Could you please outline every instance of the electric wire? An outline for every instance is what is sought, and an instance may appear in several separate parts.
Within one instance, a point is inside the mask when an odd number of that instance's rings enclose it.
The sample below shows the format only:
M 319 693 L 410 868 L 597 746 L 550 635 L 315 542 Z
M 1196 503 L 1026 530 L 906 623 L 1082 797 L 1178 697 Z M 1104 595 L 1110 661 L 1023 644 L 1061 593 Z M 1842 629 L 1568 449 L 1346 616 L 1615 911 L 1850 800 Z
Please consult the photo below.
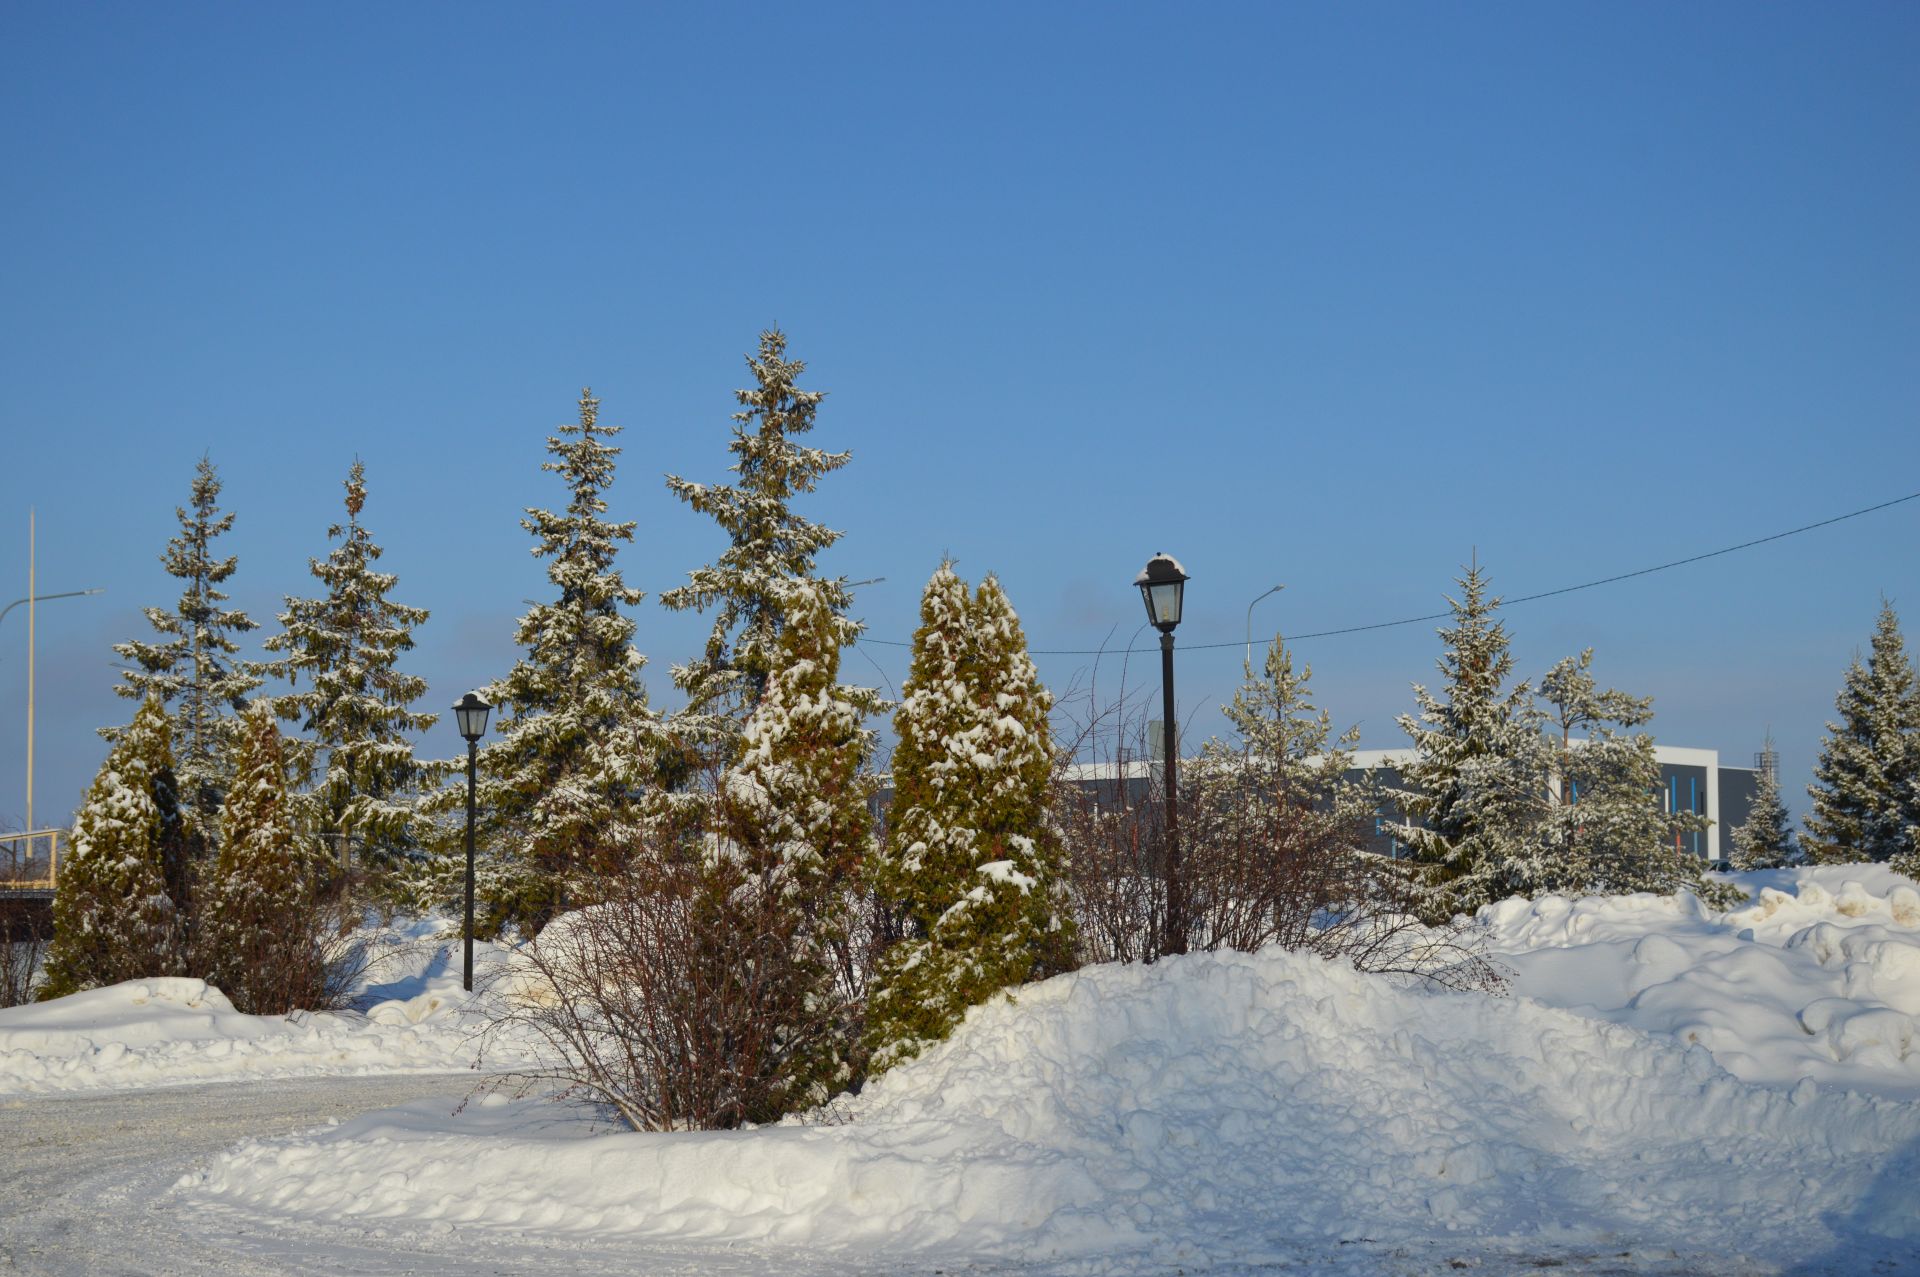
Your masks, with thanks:
M 1554 589 L 1500 600 L 1503 607 L 1551 598 L 1669 570 L 1774 542 L 1920 499 L 1920 490 L 1894 499 L 1745 542 L 1640 569 Z M 1449 610 L 1383 622 L 1287 635 L 1288 643 L 1381 630 L 1450 618 L 1454 614 Z M 1030 655 L 1067 655 L 1100 656 L 1149 652 L 1155 649 L 1030 649 Z M 1244 646 L 1244 639 L 1225 642 L 1181 643 L 1181 650 L 1190 651 Z M 856 642 L 910 648 L 910 642 L 861 637 Z

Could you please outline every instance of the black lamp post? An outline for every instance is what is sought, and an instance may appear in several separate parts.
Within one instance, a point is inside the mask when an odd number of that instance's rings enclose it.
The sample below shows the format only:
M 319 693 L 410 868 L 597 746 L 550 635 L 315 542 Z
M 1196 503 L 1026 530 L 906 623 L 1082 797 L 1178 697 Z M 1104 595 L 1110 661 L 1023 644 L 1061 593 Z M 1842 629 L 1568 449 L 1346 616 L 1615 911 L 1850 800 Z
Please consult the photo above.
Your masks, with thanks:
M 1176 737 L 1173 656 L 1174 646 L 1173 632 L 1182 618 L 1184 584 L 1189 578 L 1177 561 L 1163 552 L 1152 558 L 1134 582 L 1140 587 L 1151 625 L 1159 629 L 1162 658 L 1164 779 L 1167 845 L 1165 862 L 1166 908 L 1162 953 L 1177 954 L 1186 952 L 1186 905 L 1181 885 L 1177 803 L 1177 741 Z
M 484 735 L 490 705 L 474 693 L 469 691 L 454 708 L 459 732 L 468 744 L 467 780 L 465 907 L 465 953 L 463 988 L 470 993 L 473 987 L 473 946 L 474 924 L 476 777 L 478 740 Z

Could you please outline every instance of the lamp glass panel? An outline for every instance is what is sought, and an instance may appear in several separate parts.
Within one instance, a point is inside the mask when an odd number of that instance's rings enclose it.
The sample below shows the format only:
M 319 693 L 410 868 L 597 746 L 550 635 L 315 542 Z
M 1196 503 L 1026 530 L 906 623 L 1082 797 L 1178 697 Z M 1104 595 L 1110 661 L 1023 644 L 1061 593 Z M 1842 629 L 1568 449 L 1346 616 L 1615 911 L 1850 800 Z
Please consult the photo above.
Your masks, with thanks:
M 471 739 L 484 735 L 489 707 L 480 706 L 471 708 L 457 707 L 456 712 L 460 732 L 462 736 Z
M 1177 625 L 1181 620 L 1182 582 L 1172 581 L 1151 584 L 1147 587 L 1150 599 L 1149 608 L 1153 621 L 1157 625 Z

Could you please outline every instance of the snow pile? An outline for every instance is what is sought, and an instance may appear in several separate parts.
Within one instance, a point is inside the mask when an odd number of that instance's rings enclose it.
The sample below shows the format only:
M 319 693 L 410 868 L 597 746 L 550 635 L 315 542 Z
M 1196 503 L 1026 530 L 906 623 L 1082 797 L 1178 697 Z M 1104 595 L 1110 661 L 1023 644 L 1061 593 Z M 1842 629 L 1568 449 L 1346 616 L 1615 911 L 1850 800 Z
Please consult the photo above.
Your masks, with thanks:
M 1016 1259 L 1077 1265 L 1376 1264 L 1383 1248 L 1443 1245 L 1535 1256 L 1585 1247 L 1664 1247 L 1744 1268 L 1920 1239 L 1920 1106 L 1801 1085 L 1789 1092 L 1747 1085 L 1717 1067 L 1706 1050 L 1519 999 L 1424 994 L 1298 954 L 1184 956 L 1152 966 L 1099 966 L 1054 979 L 972 1012 L 953 1039 L 885 1076 L 829 1123 L 723 1133 L 582 1135 L 579 1124 L 536 1125 L 552 1107 L 413 1105 L 318 1132 L 240 1145 L 176 1186 L 187 1199 L 366 1228 L 457 1227 L 502 1237 L 533 1233 L 653 1243 L 806 1247 L 811 1257 Z
M 357 1011 L 276 1017 L 241 1014 L 220 990 L 198 979 L 160 977 L 126 982 L 42 1003 L 0 1010 L 0 1094 L 150 1087 L 227 1079 L 464 1070 L 478 1067 L 477 1019 L 462 985 L 459 946 L 436 938 L 443 926 L 431 920 L 369 934 L 365 941 L 381 951 L 354 999 Z M 476 945 L 476 966 L 499 964 L 505 953 L 494 945 Z
M 1514 899 L 1481 910 L 1496 955 L 1516 971 L 1515 992 L 1540 1002 L 1706 1047 L 1721 1066 L 1743 1080 L 1785 1087 L 1804 1079 L 1893 1098 L 1920 1101 L 1920 894 L 1912 883 L 1880 865 L 1846 865 L 1735 876 L 1755 897 L 1752 904 L 1725 914 L 1712 913 L 1690 895 Z

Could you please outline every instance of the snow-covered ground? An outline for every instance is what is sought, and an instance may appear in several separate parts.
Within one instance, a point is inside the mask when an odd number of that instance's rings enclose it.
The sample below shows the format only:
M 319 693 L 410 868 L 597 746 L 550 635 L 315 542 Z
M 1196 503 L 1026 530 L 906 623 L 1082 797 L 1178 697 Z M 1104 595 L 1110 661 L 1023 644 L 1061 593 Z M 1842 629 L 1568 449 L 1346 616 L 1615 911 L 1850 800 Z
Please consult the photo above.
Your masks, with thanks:
M 1881 867 L 1854 866 L 1742 876 L 1755 902 L 1722 916 L 1685 897 L 1503 903 L 1484 914 L 1494 949 L 1515 972 L 1515 997 L 1427 993 L 1288 953 L 1196 955 L 1147 967 L 1099 966 L 1033 986 L 971 1014 L 953 1039 L 812 1120 L 745 1132 L 635 1135 L 553 1102 L 443 1095 L 296 1134 L 246 1140 L 184 1170 L 165 1197 L 169 1218 L 200 1223 L 214 1246 L 293 1238 L 355 1256 L 357 1270 L 508 1271 L 538 1268 L 542 1252 L 579 1270 L 926 1271 L 955 1264 L 1028 1272 L 1271 1271 L 1279 1266 L 1357 1274 L 1452 1270 L 1664 1273 L 1920 1272 L 1920 893 Z M 42 1048 L 25 1044 L 18 1012 L 0 1013 L 14 1056 L 47 1073 L 79 1037 L 97 1057 L 134 1033 L 149 1078 L 225 1066 L 212 1042 L 255 1042 L 216 1010 L 181 1010 L 200 1030 L 108 1009 L 91 1030 L 76 999 L 25 1012 L 69 1016 Z M 456 1033 L 444 1005 L 402 1025 L 445 970 L 402 973 L 386 1005 L 326 1030 L 347 1037 Z M 294 1056 L 299 1069 L 360 1069 L 407 1053 L 391 1045 Z M 57 1076 L 112 1086 L 117 1065 L 95 1061 Z M 274 1029 L 290 1046 L 309 1027 Z
M 1288 953 L 1196 955 L 1147 967 L 1090 967 L 974 1012 L 952 1041 L 891 1073 L 824 1120 L 745 1132 L 638 1135 L 593 1129 L 537 1102 L 423 1103 L 296 1136 L 241 1144 L 179 1182 L 177 1196 L 261 1217 L 332 1222 L 380 1232 L 452 1228 L 472 1237 L 625 1240 L 643 1257 L 651 1246 L 726 1245 L 769 1256 L 770 1266 L 964 1261 L 1068 1271 L 1230 1270 L 1295 1263 L 1362 1273 L 1452 1260 L 1518 1270 L 1538 1262 L 1650 1272 L 1854 1271 L 1920 1257 L 1920 1114 L 1911 1052 L 1891 1027 L 1867 1036 L 1829 1030 L 1912 1004 L 1920 973 L 1908 960 L 1920 931 L 1895 880 L 1860 868 L 1850 892 L 1826 870 L 1769 878 L 1776 895 L 1721 919 L 1682 899 L 1511 903 L 1492 910 L 1495 941 L 1517 970 L 1522 996 L 1434 995 Z
M 483 1066 L 471 1000 L 462 989 L 461 953 L 438 919 L 368 933 L 365 942 L 377 951 L 353 997 L 356 1010 L 290 1017 L 241 1015 L 220 991 L 200 980 L 164 977 L 127 982 L 48 1002 L 0 1010 L 0 1095 L 180 1085 L 213 1080 L 456 1071 Z M 476 945 L 476 969 L 483 971 L 504 959 L 499 946 Z M 488 1044 L 495 1063 L 512 1064 L 510 1044 L 497 1040 Z
M 1754 897 L 1752 904 L 1721 915 L 1705 909 L 1690 895 L 1511 900 L 1482 911 L 1495 953 L 1516 972 L 1515 993 L 1551 1005 L 1707 1048 L 1721 1066 L 1742 1080 L 1789 1088 L 1804 1080 L 1897 1099 L 1920 1099 L 1920 891 L 1882 864 L 1768 871 L 1731 877 Z

